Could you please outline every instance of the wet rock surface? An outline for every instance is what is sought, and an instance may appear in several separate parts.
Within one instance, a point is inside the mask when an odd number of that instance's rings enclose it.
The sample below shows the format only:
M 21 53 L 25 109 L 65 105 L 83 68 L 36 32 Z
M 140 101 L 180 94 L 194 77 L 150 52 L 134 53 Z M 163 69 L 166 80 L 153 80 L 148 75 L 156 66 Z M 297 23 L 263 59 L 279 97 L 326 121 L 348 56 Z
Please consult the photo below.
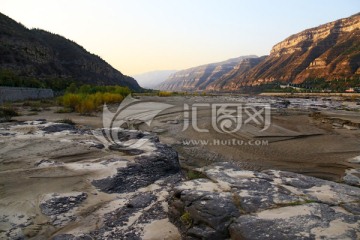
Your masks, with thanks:
M 228 238 L 235 239 L 358 239 L 360 235 L 360 192 L 359 188 L 289 172 L 269 170 L 260 172 L 242 170 L 228 163 L 217 163 L 197 170 L 207 177 L 180 183 L 175 189 L 170 200 L 169 218 L 181 229 L 184 239 L 224 239 Z

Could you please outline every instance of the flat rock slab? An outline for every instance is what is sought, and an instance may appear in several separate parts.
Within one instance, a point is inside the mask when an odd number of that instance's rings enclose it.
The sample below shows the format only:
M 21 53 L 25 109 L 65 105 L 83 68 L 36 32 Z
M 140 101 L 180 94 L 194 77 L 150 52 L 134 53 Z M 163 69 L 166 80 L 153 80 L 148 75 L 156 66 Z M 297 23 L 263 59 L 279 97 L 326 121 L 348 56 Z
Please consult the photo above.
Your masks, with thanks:
M 339 207 L 332 207 L 325 204 L 311 203 L 297 206 L 290 206 L 266 210 L 252 215 L 245 215 L 238 218 L 229 226 L 230 235 L 232 239 L 272 239 L 274 240 L 283 239 L 358 239 L 359 235 L 359 217 L 348 213 Z
M 289 172 L 269 170 L 260 172 L 242 170 L 228 163 L 218 163 L 197 170 L 207 177 L 180 183 L 175 189 L 172 195 L 169 214 L 170 218 L 182 231 L 184 238 L 193 239 L 224 239 L 228 238 L 235 239 L 360 239 L 360 189 L 355 187 Z

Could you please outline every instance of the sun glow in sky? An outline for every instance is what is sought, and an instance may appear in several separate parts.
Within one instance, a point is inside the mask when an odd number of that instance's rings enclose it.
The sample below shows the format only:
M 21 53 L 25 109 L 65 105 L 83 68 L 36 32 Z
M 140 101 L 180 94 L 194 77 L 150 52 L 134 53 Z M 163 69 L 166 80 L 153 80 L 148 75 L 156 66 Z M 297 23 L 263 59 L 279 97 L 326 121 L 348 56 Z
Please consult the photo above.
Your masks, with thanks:
M 98 55 L 124 74 L 131 75 L 155 70 L 176 69 L 183 69 L 212 62 L 220 61 L 239 56 L 252 54 L 261 55 L 269 54 L 272 46 L 289 36 L 307 28 L 314 27 L 327 22 L 352 15 L 360 11 L 360 0 L 304 0 L 300 1 L 278 0 L 259 0 L 255 1 L 229 0 L 91 0 L 0 0 L 1 12 L 29 28 L 39 28 L 61 35 L 78 43 L 90 52 Z

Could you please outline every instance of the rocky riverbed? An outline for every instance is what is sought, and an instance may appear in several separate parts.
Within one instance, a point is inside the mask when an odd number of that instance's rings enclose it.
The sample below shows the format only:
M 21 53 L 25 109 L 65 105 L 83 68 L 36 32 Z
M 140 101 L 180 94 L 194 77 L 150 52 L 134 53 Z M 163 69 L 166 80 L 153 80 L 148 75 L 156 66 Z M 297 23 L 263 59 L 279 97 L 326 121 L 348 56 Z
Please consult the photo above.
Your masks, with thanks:
M 46 111 L 36 116 L 20 116 L 15 122 L 0 123 L 0 239 L 265 239 L 360 239 L 360 202 L 359 119 L 357 112 L 358 105 L 349 104 L 346 108 L 336 100 L 292 99 L 288 102 L 283 99 L 220 97 L 177 97 L 166 99 L 174 108 L 165 111 L 155 118 L 150 126 L 140 122 L 119 130 L 118 138 L 122 141 L 121 145 L 100 141 L 97 136 L 105 130 L 98 127 L 102 118 L 66 115 L 81 124 L 73 125 L 51 122 L 44 118 L 55 118 Z M 246 140 L 263 139 L 270 143 L 265 146 L 185 146 L 182 141 L 192 139 L 226 139 L 226 136 L 213 132 L 199 134 L 190 128 L 183 132 L 183 99 L 187 104 L 250 101 L 255 103 L 270 102 L 272 109 L 272 123 L 270 128 L 263 133 L 253 126 L 247 126 L 231 138 Z M 205 110 L 199 113 L 200 127 L 208 128 L 209 112 Z M 146 101 L 164 101 L 158 98 L 149 97 Z
M 0 131 L 1 157 L 1 184 L 0 217 L 1 235 L 3 239 L 176 239 L 182 238 L 189 239 L 357 239 L 360 235 L 360 188 L 324 180 L 289 172 L 270 170 L 260 172 L 244 170 L 228 163 L 218 163 L 194 170 L 199 178 L 187 181 L 181 173 L 177 154 L 172 148 L 159 142 L 156 136 L 149 133 L 130 130 L 121 130 L 121 136 L 127 136 L 127 141 L 137 140 L 146 137 L 147 141 L 136 149 L 118 149 L 107 146 L 98 141 L 88 129 L 82 129 L 66 124 L 52 123 L 41 120 L 21 123 L 13 123 L 3 124 Z
M 177 153 L 171 148 L 159 142 L 157 137 L 148 133 L 124 130 L 120 133 L 127 137 L 127 141 L 146 139 L 145 143 L 136 149 L 126 148 L 111 150 L 96 139 L 90 130 L 77 128 L 71 125 L 58 123 L 53 123 L 42 120 L 19 123 L 4 124 L 0 130 L 1 182 L 0 217 L 1 239 L 50 239 L 159 239 L 166 236 L 170 239 L 179 239 L 179 233 L 176 227 L 168 221 L 167 213 L 168 209 L 167 198 L 174 184 L 181 180 L 180 166 Z

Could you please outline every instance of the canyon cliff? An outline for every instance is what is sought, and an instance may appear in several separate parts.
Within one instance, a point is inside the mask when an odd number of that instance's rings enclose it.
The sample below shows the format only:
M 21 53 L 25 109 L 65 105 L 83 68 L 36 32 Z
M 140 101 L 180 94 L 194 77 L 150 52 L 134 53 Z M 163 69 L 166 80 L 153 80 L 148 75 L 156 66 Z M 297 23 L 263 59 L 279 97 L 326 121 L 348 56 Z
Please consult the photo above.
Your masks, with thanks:
M 309 29 L 293 35 L 287 38 L 274 46 L 269 55 L 258 58 L 249 58 L 243 57 L 239 59 L 237 63 L 229 67 L 227 71 L 219 71 L 212 75 L 211 81 L 204 77 L 203 72 L 211 67 L 215 69 L 217 65 L 208 65 L 178 72 L 169 77 L 161 86 L 161 90 L 186 90 L 195 91 L 199 90 L 222 91 L 235 91 L 240 89 L 245 86 L 254 86 L 274 82 L 274 81 L 288 83 L 301 83 L 307 79 L 314 79 L 323 78 L 330 81 L 337 79 L 352 79 L 359 78 L 360 74 L 360 14 L 359 13 L 350 17 L 338 20 Z M 195 72 L 199 74 L 190 74 Z

